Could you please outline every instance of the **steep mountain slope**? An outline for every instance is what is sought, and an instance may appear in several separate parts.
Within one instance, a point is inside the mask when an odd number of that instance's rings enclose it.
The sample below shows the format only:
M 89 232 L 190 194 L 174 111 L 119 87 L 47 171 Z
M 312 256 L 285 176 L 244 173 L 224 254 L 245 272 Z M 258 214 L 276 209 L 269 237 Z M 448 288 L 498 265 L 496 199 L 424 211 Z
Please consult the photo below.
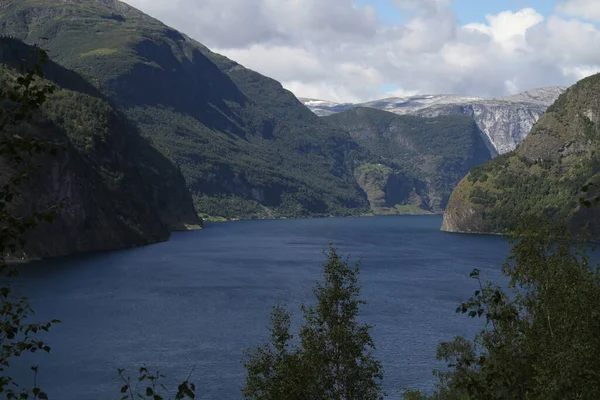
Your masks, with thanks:
M 31 181 L 21 184 L 19 197 L 14 206 L 16 214 L 24 216 L 63 203 L 57 219 L 53 224 L 42 224 L 29 235 L 25 251 L 29 258 L 58 256 L 72 253 L 128 247 L 167 240 L 170 231 L 199 227 L 201 222 L 194 210 L 192 200 L 182 176 L 174 165 L 140 136 L 137 128 L 112 106 L 97 90 L 76 73 L 50 62 L 44 66 L 45 76 L 58 87 L 57 92 L 49 98 L 41 111 L 32 121 L 13 126 L 1 135 L 16 133 L 62 144 L 56 157 L 48 154 L 27 158 L 27 164 L 14 165 L 3 159 L 0 178 L 4 183 L 18 169 L 32 163 L 44 166 L 35 170 Z M 17 76 L 16 69 L 24 59 L 33 65 L 35 54 L 30 47 L 17 40 L 2 38 L 0 42 L 0 61 L 5 67 L 0 70 L 3 88 L 12 86 Z
M 115 0 L 6 0 L 0 10 L 0 33 L 13 35 L 31 43 L 45 36 L 44 45 L 56 61 L 89 77 L 159 148 L 179 165 L 199 211 L 208 215 L 232 218 L 251 217 L 325 215 L 345 215 L 364 211 L 368 206 L 365 195 L 352 176 L 352 154 L 359 149 L 346 132 L 323 123 L 277 82 L 246 69 L 238 64 L 210 51 L 200 44 L 125 4 Z
M 562 94 L 535 125 L 526 140 L 514 151 L 473 169 L 453 193 L 444 216 L 443 230 L 459 232 L 501 232 L 505 227 L 510 227 L 527 215 L 549 218 L 568 223 L 575 232 L 589 223 L 592 235 L 600 236 L 600 211 L 597 207 L 589 209 L 580 205 L 580 197 L 593 198 L 598 195 L 600 179 L 600 160 L 598 152 L 600 145 L 599 117 L 600 113 L 600 75 L 595 75 L 579 82 Z M 581 193 L 582 186 L 591 181 L 594 185 L 588 193 Z
M 371 108 L 356 107 L 344 112 L 322 118 L 329 123 L 345 128 L 360 145 L 379 157 L 376 162 L 366 163 L 356 169 L 355 176 L 369 197 L 372 208 L 379 213 L 420 211 L 438 212 L 443 210 L 454 187 L 467 173 L 473 167 L 491 159 L 491 155 L 484 142 L 480 131 L 472 119 L 464 116 L 444 116 L 433 118 L 425 118 L 410 116 L 403 116 Z
M 345 110 L 354 106 L 373 107 L 403 115 L 407 114 L 428 117 L 433 117 L 443 115 L 466 115 L 474 119 L 483 133 L 490 149 L 499 154 L 504 154 L 514 149 L 527 135 L 533 125 L 546 110 L 565 89 L 560 87 L 550 87 L 537 89 L 499 99 L 486 100 L 481 98 L 452 95 L 424 95 L 401 98 L 391 98 L 354 105 L 323 102 L 313 99 L 306 99 L 305 104 L 318 115 L 328 115 Z

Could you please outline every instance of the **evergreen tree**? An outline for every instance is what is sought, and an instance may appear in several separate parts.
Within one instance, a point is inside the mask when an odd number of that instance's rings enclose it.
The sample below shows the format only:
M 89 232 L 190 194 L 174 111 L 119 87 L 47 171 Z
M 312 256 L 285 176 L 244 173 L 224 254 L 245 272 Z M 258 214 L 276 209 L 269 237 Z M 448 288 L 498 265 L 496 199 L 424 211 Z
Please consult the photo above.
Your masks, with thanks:
M 306 379 L 302 378 L 300 363 L 300 353 L 297 347 L 290 343 L 293 337 L 290 333 L 291 315 L 283 306 L 275 306 L 272 311 L 269 329 L 270 333 L 270 339 L 268 343 L 247 352 L 248 359 L 243 362 L 248 372 L 244 394 L 245 398 L 267 400 L 288 399 L 292 400 L 305 398 L 305 385 Z
M 382 366 L 373 356 L 374 343 L 370 335 L 371 326 L 358 321 L 360 306 L 365 303 L 360 298 L 360 287 L 358 283 L 359 266 L 350 267 L 348 260 L 341 257 L 336 249 L 330 245 L 324 270 L 323 282 L 318 284 L 314 290 L 316 306 L 302 306 L 305 321 L 299 332 L 299 341 L 295 345 L 290 330 L 290 314 L 281 307 L 276 307 L 272 315 L 270 328 L 271 338 L 268 344 L 249 352 L 244 364 L 248 372 L 244 394 L 248 399 L 275 399 L 350 400 L 382 399 L 383 395 L 381 386 Z

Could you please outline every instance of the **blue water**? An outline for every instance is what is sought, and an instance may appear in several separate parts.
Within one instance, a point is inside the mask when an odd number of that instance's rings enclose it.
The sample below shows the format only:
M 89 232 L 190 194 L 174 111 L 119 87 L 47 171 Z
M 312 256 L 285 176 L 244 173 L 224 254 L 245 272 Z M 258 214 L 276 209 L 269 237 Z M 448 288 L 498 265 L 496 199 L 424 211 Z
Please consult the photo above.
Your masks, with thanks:
M 311 301 L 311 288 L 320 276 L 324 249 L 330 241 L 353 260 L 362 259 L 360 279 L 366 304 L 361 318 L 374 326 L 372 335 L 385 370 L 385 386 L 390 398 L 399 398 L 398 389 L 405 387 L 428 389 L 435 383 L 431 370 L 442 366 L 435 361 L 435 345 L 456 335 L 473 335 L 479 323 L 454 312 L 459 302 L 469 297 L 475 289 L 476 282 L 469 278 L 469 272 L 477 266 L 486 279 L 501 279 L 500 267 L 510 247 L 502 237 L 447 234 L 440 232 L 441 216 L 395 216 L 389 217 L 231 222 L 220 224 L 208 224 L 205 230 L 175 234 L 169 242 L 141 248 L 34 263 L 23 268 L 18 287 L 31 298 L 39 319 L 57 318 L 63 321 L 45 336 L 53 352 L 24 359 L 27 364 L 40 364 L 39 384 L 54 400 L 119 399 L 118 367 L 132 371 L 143 364 L 159 369 L 172 380 L 185 378 L 191 369 L 201 399 L 239 399 L 245 376 L 241 361 L 244 349 L 262 343 L 267 335 L 266 327 L 271 307 L 278 303 L 287 303 L 299 322 L 299 304 Z M 13 373 L 23 379 L 32 379 L 29 371 L 22 365 Z

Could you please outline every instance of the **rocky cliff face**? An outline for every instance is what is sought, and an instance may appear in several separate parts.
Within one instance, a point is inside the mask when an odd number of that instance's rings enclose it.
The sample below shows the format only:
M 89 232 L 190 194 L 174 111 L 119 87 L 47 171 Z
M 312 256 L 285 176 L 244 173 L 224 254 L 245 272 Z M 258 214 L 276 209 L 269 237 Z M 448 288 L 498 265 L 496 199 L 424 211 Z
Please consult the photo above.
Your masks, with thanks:
M 491 233 L 487 231 L 482 218 L 482 211 L 480 207 L 469 200 L 469 192 L 465 189 L 464 185 L 459 184 L 452 194 L 445 211 L 441 230 L 446 232 L 459 233 Z M 447 210 L 452 210 L 451 212 Z
M 376 108 L 402 115 L 415 115 L 429 117 L 444 115 L 466 115 L 473 118 L 481 130 L 485 135 L 484 139 L 490 149 L 497 154 L 503 154 L 514 150 L 518 144 L 522 142 L 529 132 L 533 125 L 564 90 L 561 86 L 536 89 L 500 99 L 487 100 L 475 97 L 444 95 L 415 96 L 403 98 L 389 98 L 356 105 L 327 102 L 323 102 L 313 99 L 305 99 L 304 104 L 319 115 L 329 115 L 337 112 L 341 112 L 353 106 L 360 106 Z
M 600 211 L 598 206 L 589 208 L 580 203 L 580 199 L 592 201 L 600 194 L 600 158 L 597 152 L 600 148 L 599 110 L 600 94 L 600 75 L 595 75 L 579 82 L 559 97 L 533 127 L 530 134 L 515 150 L 473 169 L 459 184 L 452 195 L 444 215 L 443 230 L 455 232 L 476 232 L 480 233 L 501 232 L 518 224 L 525 218 L 531 217 L 555 221 L 577 233 L 584 229 L 594 237 L 600 236 Z M 588 182 L 593 184 L 586 193 L 581 190 Z
M 500 99 L 475 101 L 457 105 L 450 104 L 441 106 L 433 106 L 417 111 L 415 115 L 430 116 L 457 114 L 462 114 L 472 117 L 498 154 L 505 154 L 515 149 L 526 137 L 537 120 L 544 114 L 547 109 L 565 89 L 559 87 L 537 89 Z

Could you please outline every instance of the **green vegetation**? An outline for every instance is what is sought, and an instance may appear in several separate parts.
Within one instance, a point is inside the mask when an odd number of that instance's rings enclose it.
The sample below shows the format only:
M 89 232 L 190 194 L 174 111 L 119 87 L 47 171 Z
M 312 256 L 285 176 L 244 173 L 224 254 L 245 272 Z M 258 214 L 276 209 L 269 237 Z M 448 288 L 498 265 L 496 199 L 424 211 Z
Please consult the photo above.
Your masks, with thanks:
M 600 86 L 600 74 L 579 82 L 562 95 L 534 127 L 524 142 L 514 152 L 504 155 L 473 169 L 467 178 L 460 183 L 448 206 L 446 219 L 454 221 L 454 230 L 465 230 L 477 226 L 477 230 L 488 232 L 501 232 L 505 229 L 515 227 L 525 214 L 548 218 L 571 227 L 575 234 L 588 224 L 592 236 L 600 235 L 600 211 L 580 206 L 580 197 L 585 201 L 593 200 L 598 194 L 598 187 L 594 185 L 600 181 L 600 160 L 598 153 L 600 138 L 597 127 L 598 111 L 595 94 Z M 580 191 L 588 183 L 592 183 L 587 192 Z M 462 213 L 466 209 L 471 208 L 476 213 Z
M 407 392 L 404 397 L 409 400 L 484 399 L 496 400 L 527 399 L 596 399 L 600 397 L 600 338 L 597 333 L 600 328 L 600 317 L 597 305 L 600 297 L 600 278 L 598 266 L 592 264 L 588 256 L 590 248 L 575 245 L 573 241 L 560 234 L 566 227 L 546 224 L 542 219 L 528 220 L 527 227 L 514 233 L 514 245 L 503 271 L 510 279 L 510 292 L 488 283 L 483 285 L 478 270 L 473 271 L 472 275 L 479 283 L 481 288 L 456 310 L 473 318 L 485 318 L 486 326 L 473 340 L 460 337 L 439 346 L 437 353 L 438 359 L 448 362 L 448 369 L 436 372 L 439 379 L 438 388 L 431 395 L 415 392 Z
M 322 118 L 331 124 L 347 129 L 354 140 L 377 156 L 378 170 L 371 164 L 358 168 L 357 172 L 359 183 L 369 197 L 372 208 L 382 212 L 380 207 L 385 206 L 389 210 L 402 210 L 407 206 L 416 207 L 427 212 L 438 212 L 444 209 L 452 190 L 471 168 L 490 159 L 491 155 L 482 138 L 481 133 L 472 119 L 464 116 L 444 116 L 433 118 L 402 116 L 380 110 L 360 107 Z M 404 207 L 397 208 L 396 204 Z
M 419 207 L 415 205 L 395 205 L 393 211 L 395 212 L 390 212 L 390 214 L 427 214 L 428 212 Z
M 278 83 L 249 70 L 209 50 L 178 32 L 120 2 L 41 0 L 10 0 L 0 11 L 0 33 L 9 34 L 31 43 L 47 38 L 44 43 L 55 61 L 84 75 L 104 93 L 131 119 L 137 123 L 143 135 L 179 166 L 193 195 L 198 213 L 215 217 L 236 218 L 348 215 L 365 212 L 368 208 L 366 197 L 353 178 L 353 154 L 358 148 L 345 131 L 329 126 L 321 121 Z
M 383 393 L 381 388 L 382 370 L 381 364 L 372 355 L 374 344 L 370 336 L 370 326 L 357 322 L 359 310 L 364 301 L 360 300 L 360 288 L 358 284 L 358 266 L 350 267 L 347 259 L 343 259 L 335 248 L 330 245 L 324 270 L 323 282 L 316 285 L 314 292 L 317 303 L 313 306 L 302 306 L 305 323 L 299 330 L 299 343 L 295 344 L 293 336 L 290 332 L 291 317 L 285 308 L 278 306 L 274 308 L 269 329 L 271 336 L 268 343 L 248 352 L 244 365 L 248 371 L 244 395 L 247 399 L 274 400 L 286 399 L 293 400 L 311 399 L 320 400 L 356 400 L 383 399 Z
M 11 213 L 26 216 L 62 203 L 63 207 L 55 224 L 42 225 L 27 233 L 28 245 L 23 250 L 22 258 L 48 257 L 81 252 L 133 246 L 166 240 L 171 230 L 201 225 L 194 210 L 192 200 L 178 169 L 138 133 L 138 129 L 119 112 L 92 86 L 79 75 L 52 62 L 47 62 L 40 71 L 56 88 L 47 102 L 40 106 L 28 120 L 13 124 L 5 133 L 59 144 L 62 150 L 54 158 L 42 153 L 26 159 L 28 165 L 45 165 L 19 187 L 19 201 L 11 204 Z M 19 62 L 26 61 L 25 67 L 30 68 L 38 61 L 32 48 L 17 40 L 2 37 L 0 41 L 0 78 L 5 88 L 14 87 L 19 81 Z M 0 180 L 5 181 L 16 172 L 7 164 L 0 173 Z
M 477 268 L 470 274 L 479 284 L 472 297 L 458 306 L 456 312 L 472 318 L 484 318 L 484 328 L 473 338 L 458 337 L 440 344 L 437 350 L 437 358 L 447 363 L 447 368 L 434 371 L 438 383 L 432 394 L 408 390 L 403 393 L 406 400 L 518 400 L 575 399 L 594 400 L 600 397 L 600 312 L 597 307 L 600 296 L 600 268 L 589 259 L 590 248 L 567 234 L 567 227 L 531 217 L 510 235 L 514 245 L 502 271 L 511 280 L 507 289 L 483 281 Z M 360 301 L 353 302 L 348 299 L 358 299 L 357 276 L 332 248 L 325 269 L 325 284 L 316 288 L 317 304 L 316 308 L 303 308 L 306 324 L 300 328 L 299 340 L 290 333 L 291 316 L 284 307 L 275 307 L 271 317 L 270 340 L 265 344 L 249 352 L 245 362 L 248 373 L 244 395 L 250 399 L 349 399 L 380 398 L 381 366 L 369 357 L 370 363 L 356 365 L 365 360 L 359 353 L 373 346 L 366 330 L 359 334 L 361 327 L 354 322 Z M 349 387 L 366 392 L 349 392 Z
M 185 380 L 178 385 L 176 393 L 174 397 L 167 397 L 168 389 L 161 381 L 166 377 L 158 371 L 152 371 L 144 366 L 139 368 L 139 376 L 134 381 L 126 374 L 125 370 L 119 368 L 118 374 L 124 384 L 120 389 L 119 400 L 136 400 L 140 399 L 155 400 L 164 400 L 169 399 L 174 400 L 195 399 L 196 393 L 196 386 L 190 380 L 193 370 L 190 373 L 186 380 Z

